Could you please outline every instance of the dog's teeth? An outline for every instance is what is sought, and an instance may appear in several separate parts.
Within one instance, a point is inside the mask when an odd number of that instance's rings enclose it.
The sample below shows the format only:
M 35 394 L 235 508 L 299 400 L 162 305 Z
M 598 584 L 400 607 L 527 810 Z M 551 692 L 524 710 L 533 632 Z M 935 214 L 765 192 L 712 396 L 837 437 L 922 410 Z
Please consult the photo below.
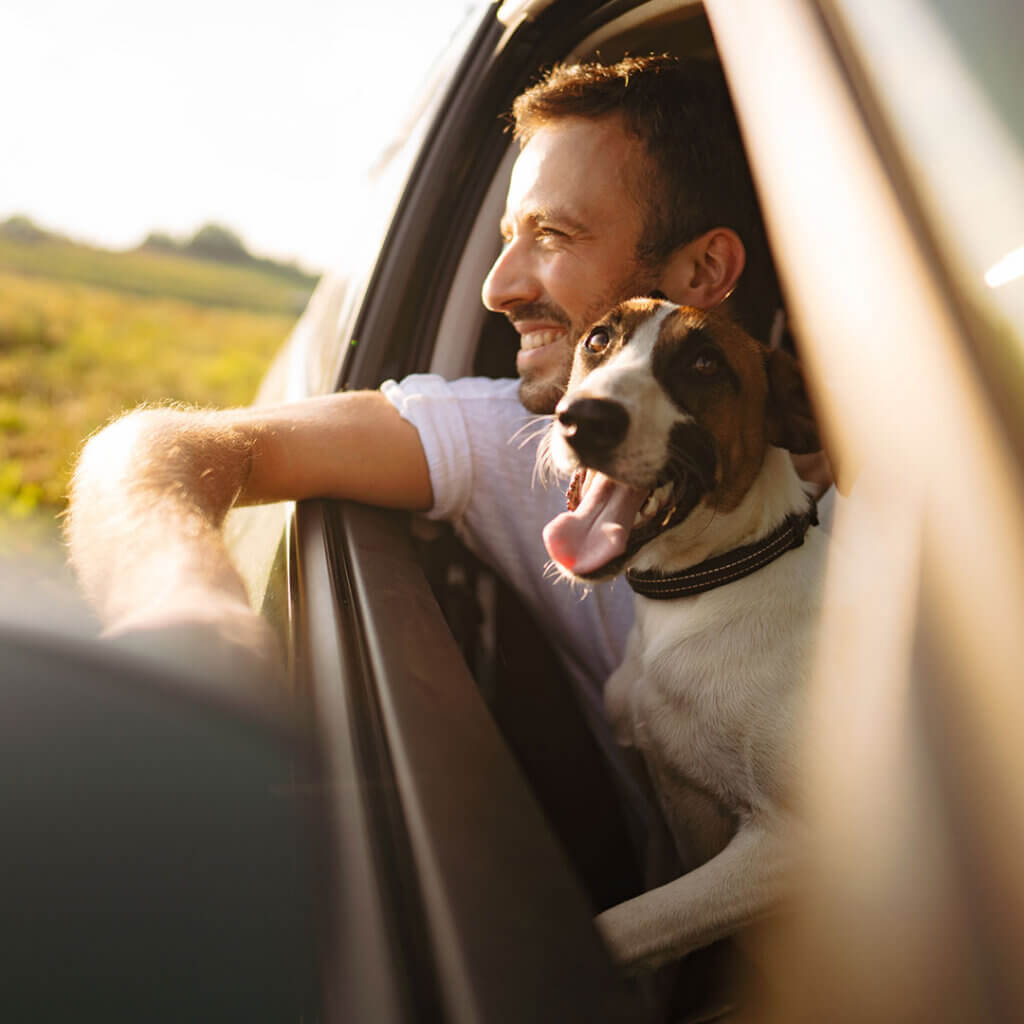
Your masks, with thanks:
M 659 501 L 657 495 L 657 491 L 652 491 L 648 496 L 643 506 L 636 514 L 632 525 L 636 527 L 651 520 L 657 514 L 659 507 Z
M 661 526 L 663 527 L 667 526 L 672 518 L 676 511 L 676 505 L 672 505 L 667 511 L 664 517 L 661 522 Z

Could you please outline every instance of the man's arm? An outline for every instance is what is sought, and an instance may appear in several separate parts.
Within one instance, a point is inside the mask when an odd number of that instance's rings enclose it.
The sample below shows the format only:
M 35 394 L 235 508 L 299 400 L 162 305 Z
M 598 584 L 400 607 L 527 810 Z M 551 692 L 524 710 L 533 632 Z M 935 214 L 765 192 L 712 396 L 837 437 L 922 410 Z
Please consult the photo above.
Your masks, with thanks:
M 185 623 L 207 623 L 228 640 L 269 655 L 274 647 L 268 630 L 248 606 L 244 584 L 230 561 L 220 530 L 231 505 L 320 496 L 346 498 L 394 508 L 425 509 L 433 503 L 429 475 L 418 433 L 378 391 L 338 393 L 281 406 L 212 412 L 142 409 L 114 422 L 90 440 L 83 451 L 72 484 L 67 534 L 72 564 L 109 633 Z

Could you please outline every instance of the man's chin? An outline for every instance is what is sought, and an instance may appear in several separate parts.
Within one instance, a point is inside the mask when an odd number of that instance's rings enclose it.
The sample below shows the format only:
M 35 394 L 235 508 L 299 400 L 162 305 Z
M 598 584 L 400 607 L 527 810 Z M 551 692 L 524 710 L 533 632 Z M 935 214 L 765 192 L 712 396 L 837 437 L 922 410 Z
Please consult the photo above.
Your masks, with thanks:
M 563 343 L 527 352 L 520 352 L 517 358 L 517 368 L 520 378 L 519 398 L 522 405 L 529 411 L 536 414 L 552 414 L 564 394 L 567 387 L 572 365 L 572 348 Z
M 556 407 L 565 391 L 568 381 L 564 380 L 541 379 L 524 377 L 520 379 L 519 392 L 519 399 L 522 405 L 531 413 L 548 415 L 554 413 Z

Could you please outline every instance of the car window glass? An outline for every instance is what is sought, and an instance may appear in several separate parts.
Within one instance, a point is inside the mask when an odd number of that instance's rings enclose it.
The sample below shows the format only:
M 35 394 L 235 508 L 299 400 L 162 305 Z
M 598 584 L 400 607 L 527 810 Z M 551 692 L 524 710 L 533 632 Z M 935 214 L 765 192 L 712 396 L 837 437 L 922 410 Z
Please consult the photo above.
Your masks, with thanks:
M 889 134 L 912 181 L 945 262 L 966 299 L 988 323 L 999 363 L 1016 377 L 1015 387 L 1021 386 L 1024 363 L 1024 107 L 1019 102 L 1021 79 L 1019 70 L 1020 10 L 1014 0 L 979 0 L 967 5 L 955 0 L 893 0 L 886 4 L 863 4 L 853 0 L 831 0 L 850 37 L 889 128 Z

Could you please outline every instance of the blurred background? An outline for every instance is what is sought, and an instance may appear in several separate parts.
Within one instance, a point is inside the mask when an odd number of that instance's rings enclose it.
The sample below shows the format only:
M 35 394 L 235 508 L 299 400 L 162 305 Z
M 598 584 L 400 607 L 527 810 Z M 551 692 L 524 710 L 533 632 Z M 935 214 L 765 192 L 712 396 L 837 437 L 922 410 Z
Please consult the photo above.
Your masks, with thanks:
M 156 5 L 120 0 L 7 0 L 0 8 L 0 91 L 5 96 L 3 161 L 0 165 L 0 564 L 27 566 L 40 581 L 66 583 L 58 526 L 71 467 L 82 440 L 108 419 L 141 402 L 171 401 L 221 406 L 247 403 L 322 273 L 344 265 L 346 242 L 358 228 L 353 216 L 374 167 L 397 137 L 432 62 L 467 16 L 468 0 L 437 0 L 428 5 L 399 0 L 295 0 L 278 4 L 207 0 Z

